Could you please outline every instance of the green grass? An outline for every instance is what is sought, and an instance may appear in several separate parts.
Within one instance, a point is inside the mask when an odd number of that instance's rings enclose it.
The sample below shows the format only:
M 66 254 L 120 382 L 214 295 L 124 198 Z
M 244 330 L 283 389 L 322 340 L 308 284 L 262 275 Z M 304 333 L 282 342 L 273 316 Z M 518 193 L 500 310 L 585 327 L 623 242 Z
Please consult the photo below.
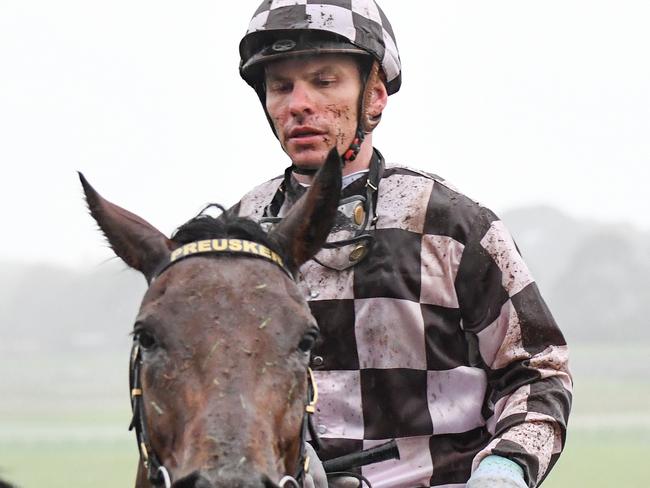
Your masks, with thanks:
M 650 484 L 650 474 L 648 468 L 650 457 L 650 432 L 646 431 L 629 431 L 574 432 L 569 439 L 564 452 L 554 469 L 543 484 L 543 488 L 647 488 Z
M 47 486 L 49 488 L 79 488 L 84 487 L 105 488 L 126 487 L 133 486 L 137 461 L 137 450 L 134 441 L 127 443 L 123 442 L 51 443 L 36 445 L 0 446 L 0 456 L 2 464 L 2 476 L 18 486 L 24 488 Z

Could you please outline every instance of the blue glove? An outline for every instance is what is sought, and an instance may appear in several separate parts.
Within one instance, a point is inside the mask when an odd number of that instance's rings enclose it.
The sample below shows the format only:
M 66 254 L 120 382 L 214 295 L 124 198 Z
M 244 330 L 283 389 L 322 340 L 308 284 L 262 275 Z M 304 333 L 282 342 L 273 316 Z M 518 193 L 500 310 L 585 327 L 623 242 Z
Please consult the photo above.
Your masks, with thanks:
M 487 457 L 481 461 L 478 468 L 472 475 L 465 488 L 529 488 L 524 479 L 524 473 L 522 468 L 516 463 L 506 458 L 493 455 Z

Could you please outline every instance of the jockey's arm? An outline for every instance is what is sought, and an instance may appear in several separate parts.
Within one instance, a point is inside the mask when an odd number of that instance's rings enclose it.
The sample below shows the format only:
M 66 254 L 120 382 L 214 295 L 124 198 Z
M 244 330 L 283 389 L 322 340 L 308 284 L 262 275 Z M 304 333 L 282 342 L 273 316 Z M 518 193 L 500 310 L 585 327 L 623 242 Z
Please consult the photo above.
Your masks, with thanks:
M 475 221 L 460 262 L 455 284 L 461 312 L 462 324 L 470 349 L 470 362 L 486 371 L 488 383 L 482 411 L 487 412 L 487 428 L 493 437 L 487 446 L 475 456 L 472 468 L 475 480 L 494 469 L 493 456 L 505 458 L 521 469 L 527 486 L 533 488 L 541 482 L 559 456 L 563 447 L 571 401 L 572 380 L 568 368 L 568 350 L 563 337 L 505 226 L 488 209 L 483 209 Z M 467 486 L 473 488 L 488 486 L 477 482 Z M 496 463 L 502 467 L 508 464 Z

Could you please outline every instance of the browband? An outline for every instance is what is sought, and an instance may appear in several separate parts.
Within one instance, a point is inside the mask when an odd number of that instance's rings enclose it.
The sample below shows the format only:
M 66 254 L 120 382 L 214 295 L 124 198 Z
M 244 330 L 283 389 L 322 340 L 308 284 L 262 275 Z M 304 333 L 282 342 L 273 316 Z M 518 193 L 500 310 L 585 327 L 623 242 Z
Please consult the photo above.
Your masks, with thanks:
M 225 238 L 219 239 L 208 239 L 188 243 L 174 250 L 171 254 L 168 262 L 164 264 L 156 274 L 154 279 L 159 276 L 172 265 L 182 260 L 190 257 L 210 255 L 221 255 L 219 254 L 246 256 L 264 259 L 277 265 L 292 279 L 294 279 L 293 275 L 280 256 L 275 252 L 263 244 L 241 239 Z

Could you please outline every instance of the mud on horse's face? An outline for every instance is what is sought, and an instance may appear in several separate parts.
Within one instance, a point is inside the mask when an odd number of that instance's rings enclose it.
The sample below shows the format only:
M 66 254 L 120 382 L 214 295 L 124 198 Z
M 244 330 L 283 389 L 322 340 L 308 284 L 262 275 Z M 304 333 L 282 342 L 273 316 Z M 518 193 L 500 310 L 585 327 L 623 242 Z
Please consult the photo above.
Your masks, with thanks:
M 150 449 L 168 472 L 174 487 L 252 487 L 273 486 L 286 474 L 295 474 L 301 453 L 300 437 L 307 391 L 308 350 L 316 338 L 316 323 L 290 274 L 319 250 L 333 223 L 340 191 L 341 165 L 338 155 L 333 151 L 309 191 L 268 237 L 285 257 L 282 267 L 267 246 L 246 245 L 264 256 L 198 253 L 190 258 L 182 259 L 160 272 L 180 244 L 169 239 L 141 218 L 105 200 L 81 177 L 90 210 L 117 255 L 130 266 L 142 272 L 150 284 L 136 319 L 134 336 L 139 346 L 138 375 L 142 416 Z M 136 487 L 152 486 L 141 462 Z

